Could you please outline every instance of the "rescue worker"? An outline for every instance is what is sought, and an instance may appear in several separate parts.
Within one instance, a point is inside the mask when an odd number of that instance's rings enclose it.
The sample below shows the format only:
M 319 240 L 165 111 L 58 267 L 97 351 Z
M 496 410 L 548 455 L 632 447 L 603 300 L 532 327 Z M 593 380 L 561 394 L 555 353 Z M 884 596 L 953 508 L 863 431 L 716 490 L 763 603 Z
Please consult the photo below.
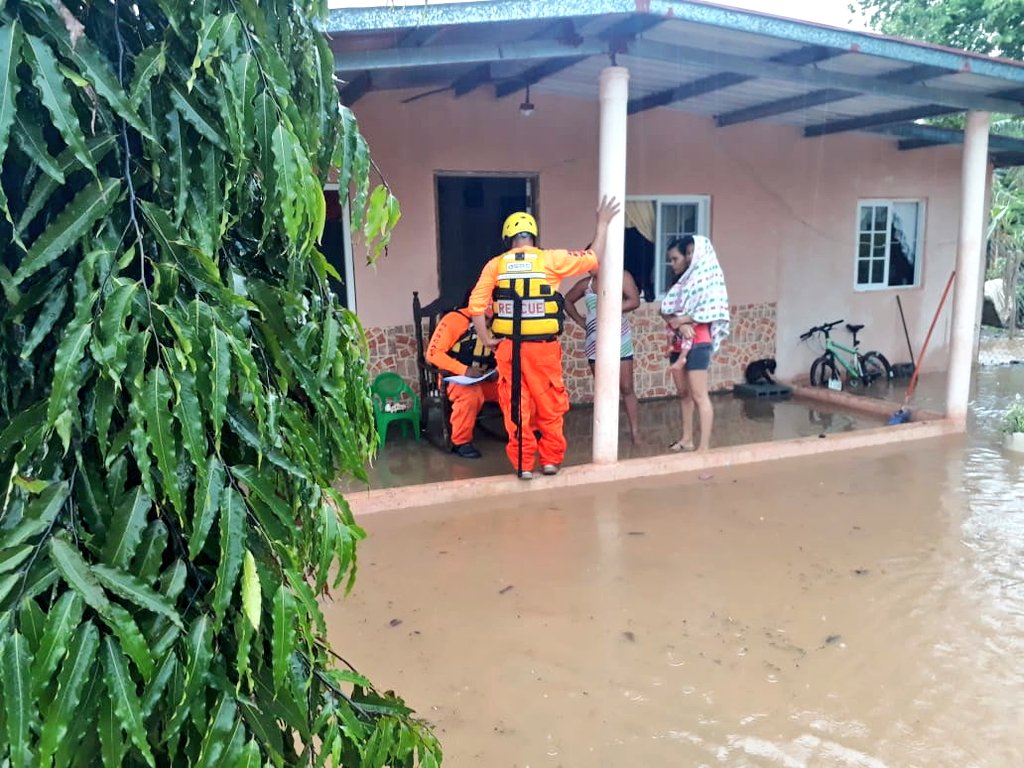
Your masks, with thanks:
M 558 338 L 564 325 L 563 298 L 557 291 L 561 280 L 597 269 L 605 251 L 608 224 L 621 209 L 615 198 L 603 198 L 596 211 L 596 228 L 591 249 L 581 251 L 545 250 L 536 246 L 539 232 L 535 218 L 527 212 L 516 212 L 507 217 L 501 229 L 507 251 L 491 259 L 483 268 L 467 308 L 482 344 L 495 348 L 498 374 L 498 397 L 509 439 L 506 452 L 520 479 L 532 480 L 538 449 L 544 475 L 555 475 L 564 458 L 566 443 L 563 432 L 563 418 L 569 407 L 562 374 L 562 352 Z M 484 315 L 491 307 L 494 317 L 489 329 Z M 527 415 L 534 417 L 531 429 Z
M 481 344 L 466 307 L 468 300 L 468 293 L 460 308 L 443 315 L 431 337 L 425 356 L 427 362 L 449 375 L 462 375 L 477 379 L 495 367 L 494 349 Z M 450 417 L 452 452 L 462 458 L 477 459 L 482 455 L 472 442 L 476 420 L 485 402 L 496 402 L 498 398 L 496 378 L 492 377 L 475 384 L 447 383 L 447 395 L 451 403 Z

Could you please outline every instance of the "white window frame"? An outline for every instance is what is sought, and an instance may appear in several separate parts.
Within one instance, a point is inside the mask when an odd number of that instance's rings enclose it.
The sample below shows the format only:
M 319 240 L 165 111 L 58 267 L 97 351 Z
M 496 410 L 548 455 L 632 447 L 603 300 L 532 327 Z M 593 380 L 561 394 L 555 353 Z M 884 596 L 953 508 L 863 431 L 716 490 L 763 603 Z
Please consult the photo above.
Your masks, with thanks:
M 870 292 L 892 290 L 903 290 L 920 287 L 922 276 L 922 263 L 924 251 L 924 236 L 927 206 L 924 198 L 865 198 L 858 200 L 855 214 L 854 233 L 853 287 L 856 292 Z M 886 207 L 888 211 L 886 238 L 886 258 L 884 264 L 883 280 L 881 284 L 859 284 L 858 279 L 858 272 L 860 261 L 861 211 L 863 206 Z M 915 249 L 914 280 L 911 285 L 889 286 L 889 273 L 891 258 L 893 208 L 897 204 L 914 204 L 918 205 L 917 229 L 915 236 Z
M 654 285 L 656 299 L 662 299 L 670 286 L 664 285 L 667 262 L 666 243 L 661 236 L 662 206 L 668 204 L 695 204 L 697 208 L 697 230 L 694 234 L 710 237 L 711 207 L 711 195 L 626 195 L 626 201 L 655 203 L 655 244 Z
M 350 213 L 348 195 L 342 199 L 339 192 L 339 200 L 342 204 L 343 236 L 344 253 L 343 257 L 347 280 L 345 285 L 346 293 L 346 302 L 349 310 L 355 314 L 357 310 L 355 286 L 355 277 L 353 257 L 353 251 L 350 227 Z M 338 191 L 338 184 L 334 182 L 324 184 L 323 191 Z

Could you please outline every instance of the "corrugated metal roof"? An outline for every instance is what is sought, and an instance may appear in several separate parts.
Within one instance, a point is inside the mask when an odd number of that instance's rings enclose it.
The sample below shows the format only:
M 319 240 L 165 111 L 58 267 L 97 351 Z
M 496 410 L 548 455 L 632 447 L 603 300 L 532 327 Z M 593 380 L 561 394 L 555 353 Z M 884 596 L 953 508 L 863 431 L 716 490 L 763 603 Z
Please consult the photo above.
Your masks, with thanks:
M 978 109 L 1024 115 L 1024 63 L 697 2 L 678 0 L 510 0 L 498 3 L 472 3 L 332 11 L 328 28 L 340 75 L 353 83 L 341 93 L 350 103 L 368 90 L 450 86 L 463 92 L 482 86 L 494 87 L 497 95 L 507 95 L 530 85 L 536 90 L 597 99 L 598 74 L 613 59 L 630 70 L 631 113 L 659 107 L 715 116 L 721 125 L 756 119 L 807 127 L 810 135 L 840 130 L 877 130 L 897 124 L 912 132 L 914 118 Z M 1023 142 L 1001 151 L 1008 157 L 1024 156 Z

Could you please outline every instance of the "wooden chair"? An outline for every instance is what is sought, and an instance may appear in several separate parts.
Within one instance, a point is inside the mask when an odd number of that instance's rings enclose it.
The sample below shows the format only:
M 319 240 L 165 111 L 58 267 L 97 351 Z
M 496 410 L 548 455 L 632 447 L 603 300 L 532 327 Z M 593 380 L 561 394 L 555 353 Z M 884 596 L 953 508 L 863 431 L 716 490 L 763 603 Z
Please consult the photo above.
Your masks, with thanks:
M 420 430 L 432 444 L 443 450 L 449 450 L 451 432 L 450 421 L 451 407 L 450 402 L 441 384 L 442 371 L 428 363 L 425 357 L 426 347 L 436 328 L 441 316 L 452 307 L 443 307 L 441 297 L 424 306 L 421 302 L 417 291 L 414 291 L 412 305 L 415 335 L 417 344 L 417 365 L 421 405 L 420 422 Z M 436 411 L 439 416 L 432 420 L 439 422 L 439 430 L 431 430 L 431 414 Z
M 421 405 L 420 420 L 420 429 L 430 443 L 445 451 L 451 449 L 451 404 L 441 380 L 443 373 L 437 368 L 429 364 L 425 357 L 426 348 L 442 316 L 457 307 L 445 306 L 439 298 L 425 305 L 420 302 L 418 292 L 414 290 L 412 307 L 417 349 L 417 364 Z M 477 422 L 477 428 L 500 440 L 507 440 L 497 404 L 488 403 L 482 410 Z M 490 422 L 497 421 L 497 428 L 484 421 L 488 416 Z M 438 414 L 432 418 L 433 412 Z

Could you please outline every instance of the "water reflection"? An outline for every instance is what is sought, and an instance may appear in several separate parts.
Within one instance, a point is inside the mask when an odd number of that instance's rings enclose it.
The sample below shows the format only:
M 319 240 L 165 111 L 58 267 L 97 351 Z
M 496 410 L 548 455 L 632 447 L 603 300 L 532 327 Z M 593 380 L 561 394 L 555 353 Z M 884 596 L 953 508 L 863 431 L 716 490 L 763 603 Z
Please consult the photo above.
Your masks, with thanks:
M 1024 543 L 1024 462 L 1000 449 L 999 418 L 1014 392 L 1024 389 L 1024 368 L 981 372 L 968 436 L 716 472 L 709 481 L 688 476 L 372 516 L 356 593 L 328 610 L 334 643 L 382 685 L 400 690 L 425 717 L 435 722 L 446 747 L 446 765 L 461 766 L 999 766 L 1024 765 Z M 842 430 L 836 414 L 810 415 L 803 407 L 801 430 Z M 755 423 L 768 418 L 766 404 L 744 403 L 742 417 Z M 791 423 L 772 403 L 772 424 Z

